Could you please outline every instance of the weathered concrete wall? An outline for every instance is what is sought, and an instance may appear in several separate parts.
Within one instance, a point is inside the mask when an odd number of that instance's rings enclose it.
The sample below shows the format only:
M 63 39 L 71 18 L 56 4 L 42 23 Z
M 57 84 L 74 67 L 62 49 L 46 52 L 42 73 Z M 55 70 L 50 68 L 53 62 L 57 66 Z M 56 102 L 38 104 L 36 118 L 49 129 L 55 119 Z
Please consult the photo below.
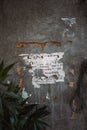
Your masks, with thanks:
M 61 84 L 57 83 L 54 87 L 54 85 L 44 85 L 39 89 L 34 89 L 30 82 L 32 77 L 28 77 L 28 73 L 25 78 L 27 83 L 26 88 L 29 93 L 32 93 L 33 90 L 35 94 L 36 94 L 34 100 L 37 96 L 38 97 L 38 101 L 42 102 L 42 99 L 44 103 L 44 98 L 46 95 L 48 91 L 51 99 L 50 99 L 49 103 L 46 99 L 46 101 L 52 109 L 51 122 L 52 126 L 49 130 L 85 130 L 86 124 L 86 112 L 82 112 L 75 121 L 70 119 L 71 115 L 71 109 L 69 105 L 70 98 L 71 98 L 77 86 L 76 82 L 77 82 L 78 77 L 79 73 L 78 73 L 80 65 L 83 60 L 83 59 L 87 58 L 87 8 L 87 2 L 84 0 L 83 2 L 79 2 L 79 0 L 13 0 L 15 1 L 9 0 L 0 0 L 0 58 L 3 59 L 9 63 L 15 61 L 17 61 L 17 55 L 21 53 L 30 53 L 28 54 L 35 53 L 41 53 L 41 48 L 36 46 L 30 46 L 23 48 L 20 49 L 16 48 L 16 43 L 21 42 L 47 42 L 47 44 L 44 50 L 44 52 L 49 53 L 60 52 L 64 52 L 63 62 L 64 66 L 64 70 L 66 75 L 65 78 L 65 82 Z M 71 25 L 66 23 L 63 18 L 75 18 L 75 22 Z M 50 45 L 50 41 L 54 41 L 61 42 L 61 46 L 60 47 L 55 45 L 55 46 Z M 59 118 L 62 110 L 62 113 L 64 118 L 62 119 Z M 29 87 L 31 84 L 32 88 L 30 89 Z M 61 87 L 62 85 L 62 89 L 61 91 Z M 72 83 L 71 85 L 69 84 Z

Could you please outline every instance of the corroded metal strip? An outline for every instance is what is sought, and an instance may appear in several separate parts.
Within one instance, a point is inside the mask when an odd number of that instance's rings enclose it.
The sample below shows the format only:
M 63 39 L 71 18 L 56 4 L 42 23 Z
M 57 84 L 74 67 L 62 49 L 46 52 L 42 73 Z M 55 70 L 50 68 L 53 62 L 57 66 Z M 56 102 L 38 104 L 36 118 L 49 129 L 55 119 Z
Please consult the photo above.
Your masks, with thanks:
M 50 41 L 51 45 L 60 47 L 61 46 L 61 42 L 55 41 Z
M 43 43 L 37 42 L 18 42 L 20 43 L 16 43 L 16 47 L 18 48 L 22 48 L 26 46 L 27 45 L 40 46 L 42 49 L 43 51 L 45 47 L 47 43 L 48 42 L 41 42 Z
M 16 44 L 17 49 L 18 48 L 22 48 L 26 46 L 27 45 L 40 46 L 42 49 L 43 51 L 45 47 L 48 42 L 19 42 L 17 43 Z M 61 46 L 61 42 L 55 41 L 50 41 L 49 43 L 52 45 Z

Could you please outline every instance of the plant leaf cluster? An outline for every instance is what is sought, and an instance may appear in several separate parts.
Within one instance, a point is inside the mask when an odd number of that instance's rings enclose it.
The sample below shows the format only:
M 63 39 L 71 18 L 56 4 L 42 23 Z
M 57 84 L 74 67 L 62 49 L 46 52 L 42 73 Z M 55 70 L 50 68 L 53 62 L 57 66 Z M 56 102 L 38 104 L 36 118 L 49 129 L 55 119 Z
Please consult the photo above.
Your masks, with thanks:
M 1 93 L 0 94 L 0 130 L 45 130 L 47 126 L 50 126 L 47 123 L 47 118 L 50 113 L 47 106 L 41 106 L 38 104 L 34 104 L 29 102 L 29 98 L 25 99 L 24 100 L 19 92 L 19 86 L 14 83 L 6 84 L 2 82 L 8 77 L 8 73 L 11 68 L 13 67 L 14 63 L 5 67 L 3 61 L 2 61 L 0 65 L 0 85 L 1 85 L 7 88 L 6 90 Z M 27 101 L 28 99 L 28 103 Z

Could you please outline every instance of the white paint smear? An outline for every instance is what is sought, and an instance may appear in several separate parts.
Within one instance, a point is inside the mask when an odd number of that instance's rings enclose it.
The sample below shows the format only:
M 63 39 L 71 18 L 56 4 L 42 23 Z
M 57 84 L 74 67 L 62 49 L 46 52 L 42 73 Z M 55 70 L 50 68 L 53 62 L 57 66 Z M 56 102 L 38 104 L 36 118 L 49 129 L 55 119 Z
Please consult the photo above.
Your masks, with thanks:
M 64 39 L 64 37 L 70 38 L 74 38 L 75 37 L 75 33 L 70 31 L 69 29 L 65 28 L 62 35 Z
M 25 88 L 23 88 L 22 94 L 22 98 L 26 99 L 27 98 L 29 97 L 27 91 L 26 93 Z
M 25 64 L 25 65 L 29 66 L 27 65 L 31 66 L 31 69 L 28 70 L 29 72 L 32 76 L 32 84 L 33 84 L 35 88 L 40 88 L 40 85 L 43 84 L 55 84 L 57 82 L 64 82 L 65 73 L 63 69 L 63 62 L 60 60 L 63 58 L 64 52 L 55 52 L 57 53 L 46 54 L 48 53 L 34 54 L 21 54 L 19 55 L 23 57 L 23 60 Z
M 64 21 L 64 23 L 70 26 L 71 28 L 73 24 L 76 24 L 76 18 L 61 18 L 62 21 Z

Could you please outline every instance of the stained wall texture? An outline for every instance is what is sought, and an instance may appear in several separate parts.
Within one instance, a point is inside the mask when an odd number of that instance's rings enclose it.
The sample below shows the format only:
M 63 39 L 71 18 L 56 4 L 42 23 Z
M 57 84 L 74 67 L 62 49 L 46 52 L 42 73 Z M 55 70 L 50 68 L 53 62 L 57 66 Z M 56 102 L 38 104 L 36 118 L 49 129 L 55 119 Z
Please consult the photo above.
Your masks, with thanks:
M 31 97 L 33 100 L 36 99 L 41 103 L 41 102 L 45 102 L 45 98 L 48 91 L 49 93 L 50 100 L 46 100 L 46 102 L 49 106 L 51 109 L 51 116 L 50 120 L 51 128 L 48 129 L 51 130 L 86 130 L 87 128 L 86 119 L 87 121 L 87 105 L 84 109 L 77 117 L 76 119 L 71 119 L 72 111 L 69 103 L 72 96 L 77 87 L 77 82 L 79 74 L 79 70 L 81 62 L 85 59 L 87 58 L 87 1 L 85 0 L 29 0 L 0 0 L 0 59 L 4 59 L 6 62 L 8 64 L 18 60 L 17 56 L 21 53 L 38 54 L 42 53 L 42 51 L 41 47 L 35 46 L 30 45 L 20 49 L 16 47 L 16 43 L 23 42 L 45 42 L 47 43 L 44 49 L 44 52 L 47 53 L 64 52 L 64 55 L 62 60 L 64 68 L 65 76 L 64 82 L 62 83 L 57 83 L 54 85 L 43 85 L 39 88 L 37 89 L 28 81 L 31 81 L 32 77 L 28 75 L 27 73 L 24 81 L 26 81 L 25 86 L 26 84 L 26 90 L 30 95 L 33 91 L 35 95 Z M 56 41 L 55 45 L 51 45 L 52 41 L 54 42 Z M 84 92 L 86 96 L 87 91 L 85 90 Z M 38 75 L 42 74 L 38 71 Z M 85 101 L 87 100 L 85 95 Z M 85 79 L 85 83 L 86 85 L 86 81 Z M 31 86 L 30 88 L 28 87 Z

